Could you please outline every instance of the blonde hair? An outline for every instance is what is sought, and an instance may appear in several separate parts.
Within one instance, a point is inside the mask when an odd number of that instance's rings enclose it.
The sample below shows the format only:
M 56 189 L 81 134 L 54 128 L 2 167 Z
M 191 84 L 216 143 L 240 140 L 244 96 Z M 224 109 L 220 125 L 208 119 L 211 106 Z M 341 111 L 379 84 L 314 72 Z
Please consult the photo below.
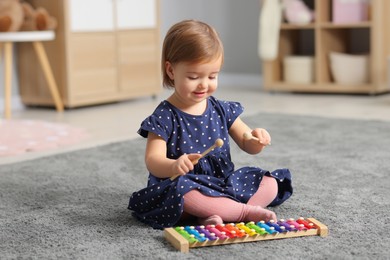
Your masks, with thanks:
M 163 86 L 167 88 L 174 88 L 174 82 L 166 73 L 165 63 L 169 62 L 173 65 L 180 62 L 203 63 L 215 60 L 221 57 L 223 63 L 223 45 L 215 29 L 209 25 L 203 22 L 195 20 L 185 20 L 173 25 L 166 34 L 163 44 L 161 66 L 163 78 Z

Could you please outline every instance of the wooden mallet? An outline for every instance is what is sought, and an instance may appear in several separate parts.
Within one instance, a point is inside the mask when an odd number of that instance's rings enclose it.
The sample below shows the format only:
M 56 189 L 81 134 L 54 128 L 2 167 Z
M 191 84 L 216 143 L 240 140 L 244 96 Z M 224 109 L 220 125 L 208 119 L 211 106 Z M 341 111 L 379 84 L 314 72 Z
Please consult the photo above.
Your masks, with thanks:
M 197 159 L 192 161 L 192 162 L 194 165 L 198 163 L 199 160 L 205 156 L 210 152 L 216 148 L 217 147 L 222 147 L 224 143 L 222 139 L 217 139 L 214 144 L 202 153 L 201 152 L 201 157 Z M 172 181 L 181 175 L 182 174 L 177 174 L 171 177 L 170 176 L 170 180 L 172 180 Z

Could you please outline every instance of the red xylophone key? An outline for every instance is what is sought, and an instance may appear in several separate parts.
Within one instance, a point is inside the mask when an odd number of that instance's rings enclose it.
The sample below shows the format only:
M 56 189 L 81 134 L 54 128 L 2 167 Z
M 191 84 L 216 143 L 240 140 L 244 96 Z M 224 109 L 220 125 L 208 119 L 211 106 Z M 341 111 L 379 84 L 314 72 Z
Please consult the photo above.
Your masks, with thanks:
M 302 224 L 308 229 L 312 229 L 315 228 L 314 224 L 308 221 L 307 221 L 302 217 L 300 217 L 297 221 L 297 223 Z
M 225 224 L 219 224 L 215 226 L 219 231 L 224 232 L 225 232 L 226 236 L 230 237 L 228 238 L 233 238 L 238 237 L 235 231 L 231 230 L 229 230 L 229 229 L 225 227 Z

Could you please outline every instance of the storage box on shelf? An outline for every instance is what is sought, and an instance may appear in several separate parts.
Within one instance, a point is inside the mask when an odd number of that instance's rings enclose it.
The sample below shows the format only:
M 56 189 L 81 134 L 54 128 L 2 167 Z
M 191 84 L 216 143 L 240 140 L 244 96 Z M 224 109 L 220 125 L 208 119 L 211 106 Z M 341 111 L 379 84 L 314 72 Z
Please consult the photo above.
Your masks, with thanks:
M 35 6 L 43 6 L 58 20 L 57 37 L 54 41 L 45 45 L 64 103 L 67 108 L 119 101 L 144 96 L 153 96 L 161 92 L 159 57 L 159 20 L 158 16 L 159 0 L 145 0 L 141 1 L 133 0 L 60 0 L 56 1 L 48 0 L 27 0 Z M 54 105 L 47 90 L 42 74 L 36 65 L 36 60 L 32 53 L 30 46 L 22 44 L 19 48 L 19 84 L 22 101 L 28 105 Z
M 314 92 L 339 93 L 359 93 L 372 94 L 388 92 L 390 88 L 388 83 L 387 58 L 390 53 L 390 28 L 386 25 L 390 23 L 390 1 L 384 0 L 370 0 L 370 11 L 369 20 L 351 23 L 333 23 L 333 0 L 305 0 L 304 2 L 315 11 L 315 20 L 311 23 L 303 25 L 291 24 L 283 22 L 280 29 L 279 50 L 278 57 L 271 61 L 263 61 L 264 89 L 271 91 Z M 368 80 L 360 83 L 345 84 L 335 79 L 331 66 L 330 53 L 339 53 L 359 57 L 367 55 Z M 285 56 L 305 56 L 309 55 L 314 57 L 314 80 L 310 83 L 289 83 L 284 79 L 283 62 Z

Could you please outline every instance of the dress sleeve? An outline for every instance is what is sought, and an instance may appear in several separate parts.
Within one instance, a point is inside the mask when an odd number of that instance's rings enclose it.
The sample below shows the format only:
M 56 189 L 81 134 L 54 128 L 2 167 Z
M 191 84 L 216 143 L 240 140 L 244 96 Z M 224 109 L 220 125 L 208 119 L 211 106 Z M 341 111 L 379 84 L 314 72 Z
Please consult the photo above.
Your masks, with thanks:
M 141 124 L 141 126 L 138 131 L 138 134 L 145 138 L 147 138 L 149 132 L 151 132 L 161 137 L 166 141 L 167 141 L 170 134 L 168 123 L 163 121 L 161 116 L 160 116 L 153 114 L 144 120 Z
M 228 129 L 229 128 L 230 128 L 236 119 L 242 114 L 244 110 L 243 106 L 239 102 L 227 101 L 220 101 L 220 103 L 224 111 L 227 122 Z

